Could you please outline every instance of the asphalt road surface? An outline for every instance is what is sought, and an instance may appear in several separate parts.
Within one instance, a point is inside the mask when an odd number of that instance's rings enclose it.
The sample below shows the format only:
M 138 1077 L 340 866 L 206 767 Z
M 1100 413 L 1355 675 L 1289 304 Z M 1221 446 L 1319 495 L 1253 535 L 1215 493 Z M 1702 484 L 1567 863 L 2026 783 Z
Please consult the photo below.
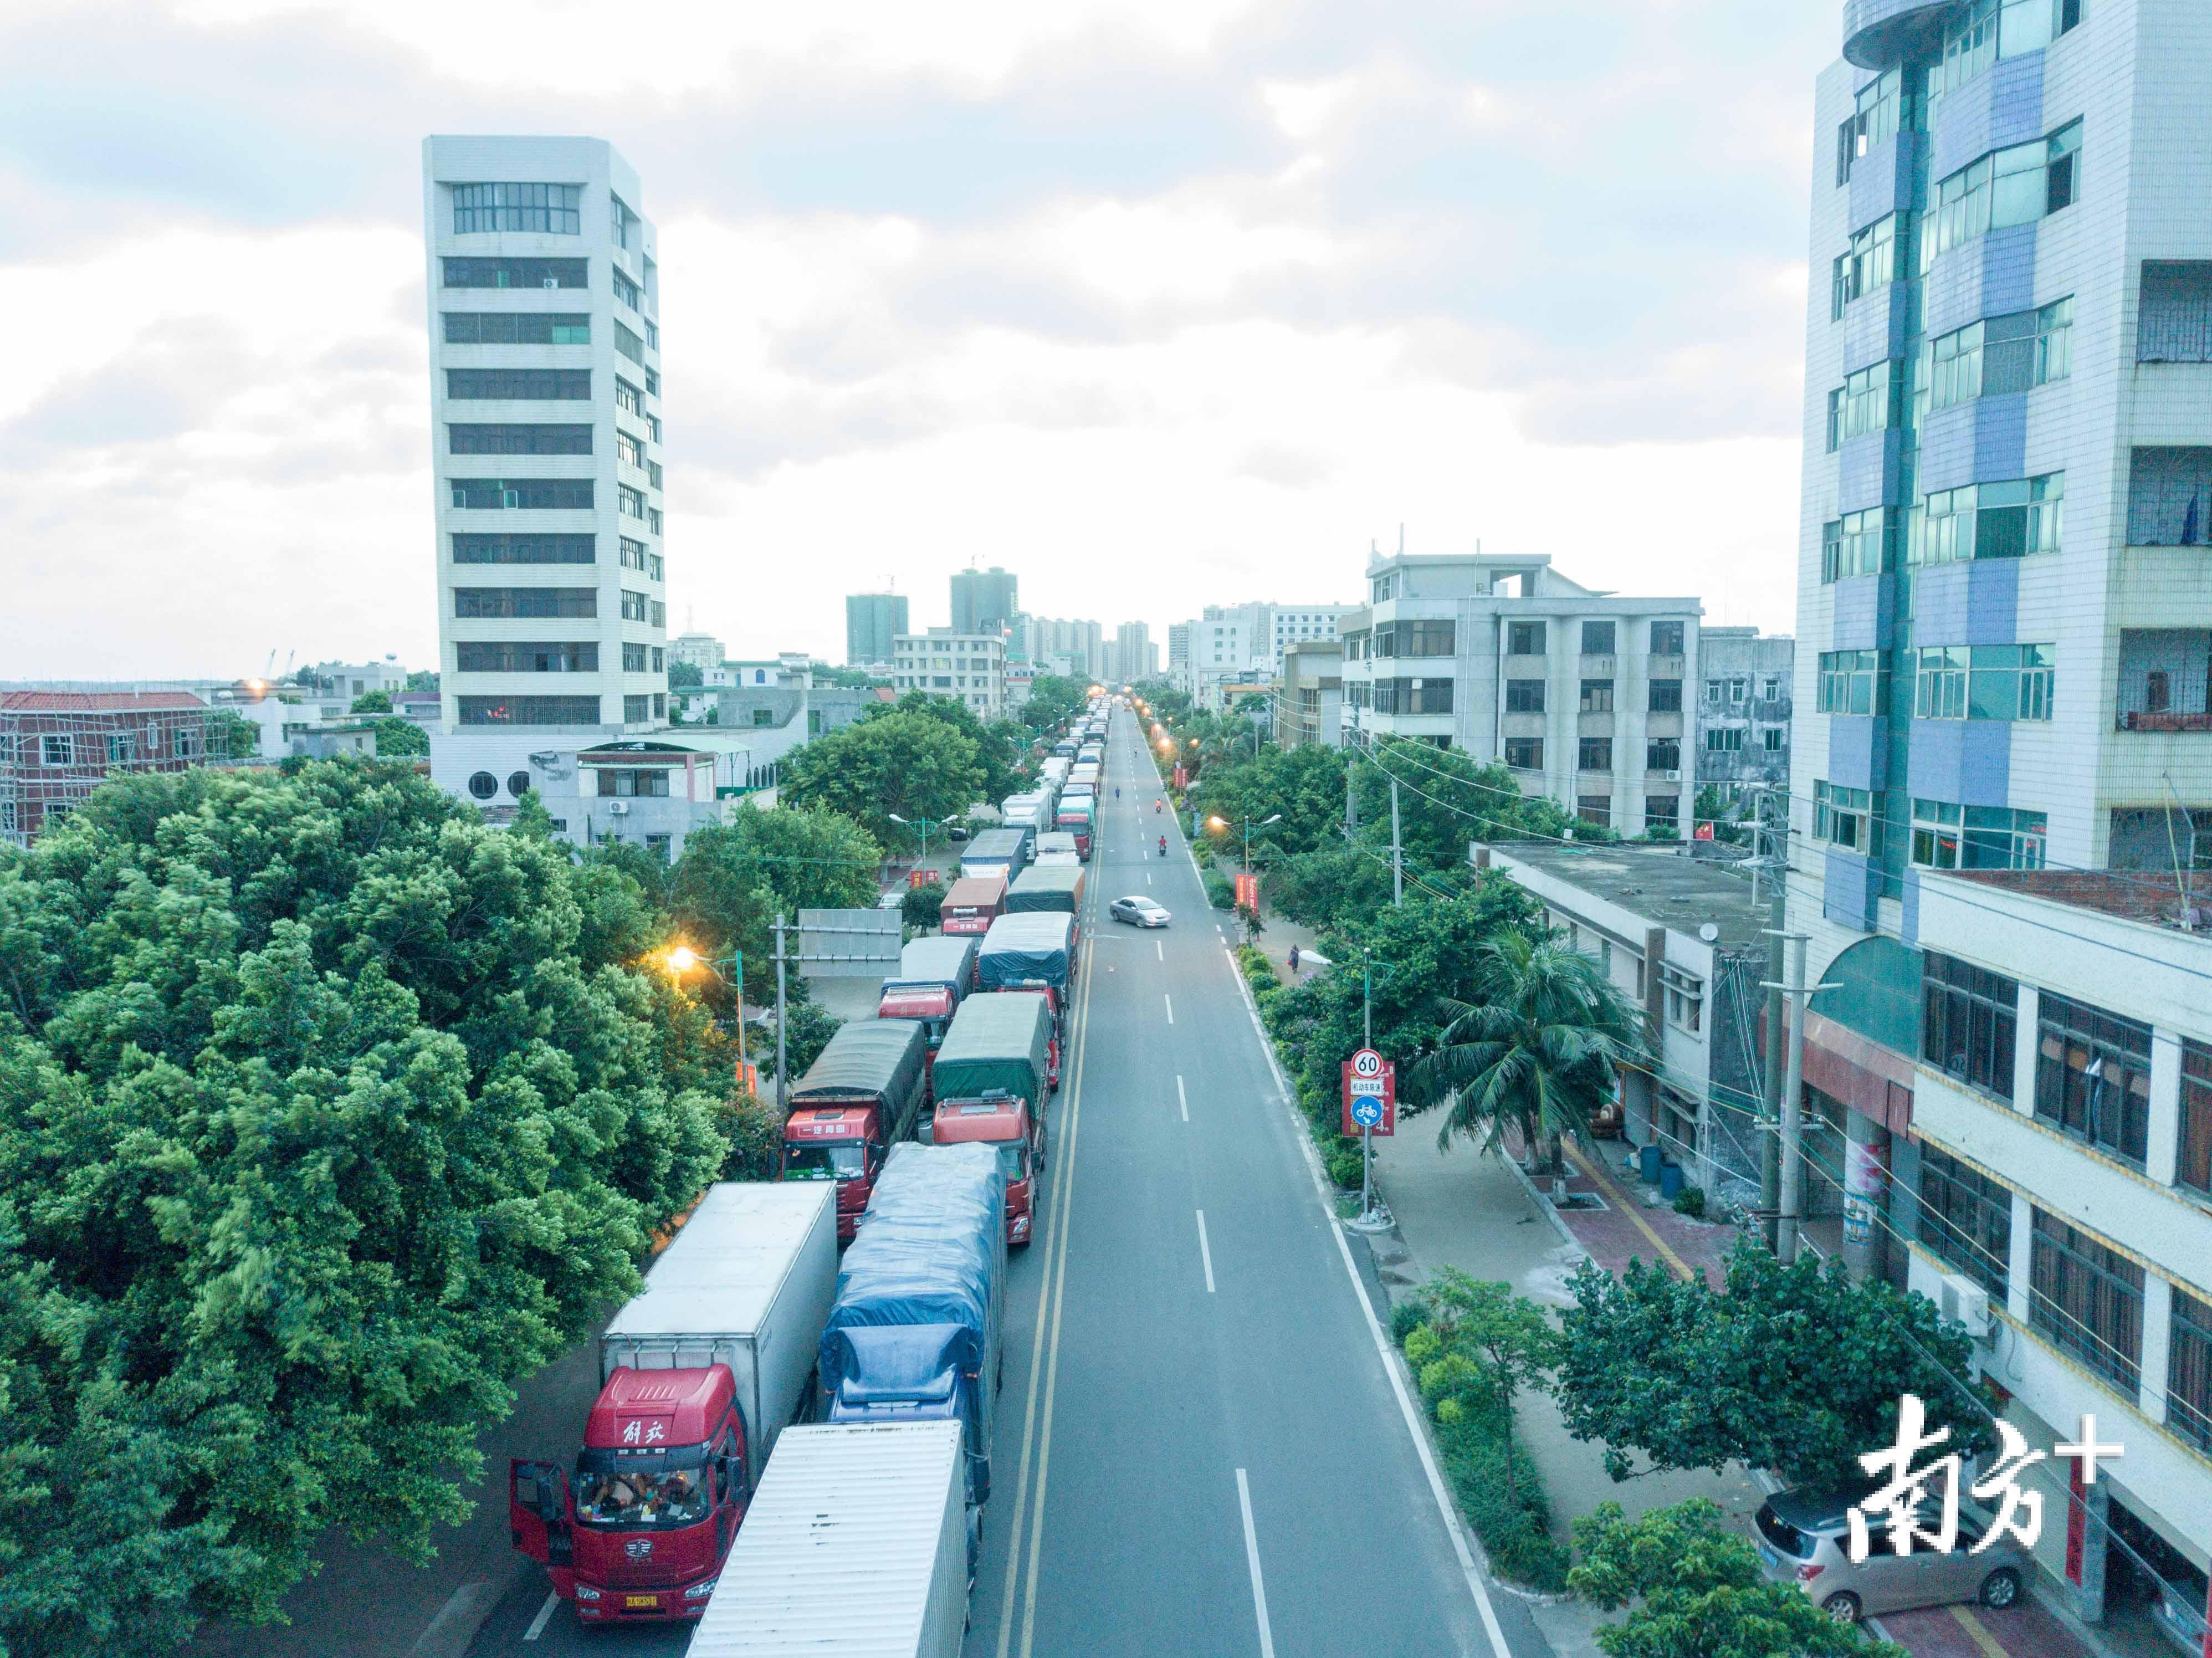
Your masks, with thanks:
M 1136 1655 L 1538 1658 L 1549 1649 L 1516 1601 L 1475 1581 L 1440 1508 L 1335 1225 L 1316 1184 L 1241 990 L 1218 913 L 1209 910 L 1176 824 L 1162 814 L 1132 714 L 1120 712 L 1110 737 L 1099 846 L 1089 867 L 1085 952 L 1069 1078 L 1051 1108 L 1050 1162 L 1039 1238 L 1012 1266 L 1006 1373 L 967 1658 Z M 526 1565 L 466 1650 L 485 1655 L 681 1653 L 688 1627 L 584 1629 Z M 1146 932 L 1103 920 L 1106 903 L 1127 894 L 1148 895 L 1174 913 L 1170 928 Z

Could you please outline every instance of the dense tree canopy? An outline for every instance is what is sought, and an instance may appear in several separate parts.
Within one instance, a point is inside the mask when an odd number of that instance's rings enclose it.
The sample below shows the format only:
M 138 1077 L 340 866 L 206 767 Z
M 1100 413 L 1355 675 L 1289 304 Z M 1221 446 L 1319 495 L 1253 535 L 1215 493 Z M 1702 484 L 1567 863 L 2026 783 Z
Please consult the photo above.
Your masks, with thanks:
M 854 820 L 827 811 L 795 807 L 764 811 L 747 806 L 739 810 L 729 823 L 696 829 L 687 836 L 682 858 L 667 879 L 668 904 L 688 942 L 711 958 L 735 948 L 744 954 L 745 981 L 756 1000 L 772 995 L 774 982 L 770 924 L 779 908 L 794 921 L 801 908 L 867 908 L 875 904 L 882 850 Z
M 428 735 L 425 729 L 410 720 L 397 715 L 387 715 L 374 722 L 378 758 L 426 757 L 429 752 Z
M 895 844 L 900 828 L 890 821 L 892 813 L 911 820 L 941 820 L 963 815 L 985 797 L 986 780 L 975 739 L 956 723 L 901 707 L 821 737 L 791 753 L 782 762 L 782 793 L 789 805 L 831 810 L 860 823 L 880 842 Z
M 1036 677 L 1031 683 L 1029 699 L 1020 712 L 1021 720 L 1031 732 L 1042 732 L 1061 729 L 1088 705 L 1088 681 L 1071 677 L 1048 675 Z
M 866 724 L 898 715 L 916 717 L 938 723 L 968 738 L 975 745 L 975 761 L 982 774 L 978 793 L 961 804 L 961 808 L 983 800 L 994 805 L 1017 791 L 1029 774 L 1024 763 L 1030 733 L 1018 721 L 1003 720 L 986 725 L 959 697 L 916 690 L 905 693 L 895 704 L 874 704 L 863 710 L 860 723 Z M 951 814 L 939 812 L 927 815 L 939 818 Z
M 437 1525 L 461 1515 L 478 1430 L 511 1406 L 511 1383 L 585 1336 L 605 1305 L 632 1290 L 650 1232 L 696 1197 L 726 1155 L 716 1114 L 728 1056 L 696 1005 L 635 962 L 659 941 L 659 919 L 621 873 L 531 836 L 495 832 L 408 768 L 337 761 L 258 775 L 202 771 L 113 780 L 29 853 L 0 853 L 0 1637 L 21 1656 L 161 1649 L 204 1616 L 265 1617 L 307 1566 L 309 1540 L 332 1522 L 419 1552 Z

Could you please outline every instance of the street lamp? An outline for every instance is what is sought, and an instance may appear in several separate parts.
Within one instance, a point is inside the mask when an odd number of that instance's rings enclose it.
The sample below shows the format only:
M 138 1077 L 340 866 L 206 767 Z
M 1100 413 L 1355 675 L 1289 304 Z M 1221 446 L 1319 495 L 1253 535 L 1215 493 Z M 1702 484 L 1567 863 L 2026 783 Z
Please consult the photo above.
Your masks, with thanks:
M 1243 819 L 1243 867 L 1249 872 L 1250 869 L 1250 829 L 1255 825 L 1248 815 Z M 1208 824 L 1218 831 L 1225 831 L 1229 825 L 1228 822 L 1217 814 L 1208 817 Z M 1260 822 L 1256 826 L 1263 828 L 1282 821 L 1282 814 L 1277 813 Z
M 905 826 L 916 828 L 921 838 L 921 860 L 927 860 L 927 845 L 930 829 L 937 820 L 908 820 L 895 813 L 886 813 L 889 821 Z
M 746 1048 L 742 981 L 742 952 L 734 949 L 720 960 L 708 961 L 686 944 L 679 943 L 670 947 L 661 955 L 661 963 L 672 978 L 678 979 L 702 967 L 733 992 L 736 1002 L 738 1037 L 740 1068 L 750 1077 L 750 1071 Z M 731 970 L 727 976 L 720 970 L 726 966 Z

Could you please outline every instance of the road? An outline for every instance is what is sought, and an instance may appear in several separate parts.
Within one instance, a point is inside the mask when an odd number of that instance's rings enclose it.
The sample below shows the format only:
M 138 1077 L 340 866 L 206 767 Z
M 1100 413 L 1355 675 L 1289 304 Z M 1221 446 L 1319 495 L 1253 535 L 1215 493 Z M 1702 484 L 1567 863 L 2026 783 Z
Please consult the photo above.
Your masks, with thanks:
M 1279 1093 L 1220 931 L 1173 821 L 1151 811 L 1157 791 L 1131 715 L 1121 713 L 1112 731 L 1102 832 L 1087 885 L 1086 957 L 1067 1085 L 1054 1104 L 1042 1235 L 1012 1267 L 1007 1373 L 967 1658 L 1181 1654 L 1267 1658 L 1367 1653 L 1397 1658 L 1540 1658 L 1549 1650 L 1515 1600 L 1493 1592 L 1496 1638 L 1439 1508 L 1337 1232 Z M 472 1657 L 681 1653 L 680 1629 L 587 1631 L 547 1598 L 542 1574 L 521 1570 L 468 1649 Z M 1145 893 L 1175 912 L 1171 928 L 1142 932 L 1102 920 L 1109 900 Z

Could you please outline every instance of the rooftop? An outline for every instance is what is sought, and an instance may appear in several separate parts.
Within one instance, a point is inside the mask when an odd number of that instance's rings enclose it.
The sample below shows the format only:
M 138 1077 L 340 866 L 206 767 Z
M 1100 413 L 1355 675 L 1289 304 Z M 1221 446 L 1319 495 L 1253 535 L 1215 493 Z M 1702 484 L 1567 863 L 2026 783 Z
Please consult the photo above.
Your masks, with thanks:
M 2173 877 L 2145 871 L 1945 871 L 1945 876 L 2123 919 L 2170 927 L 2183 925 L 2183 884 Z M 2194 931 L 2212 932 L 2212 878 L 2185 873 Z
M 82 691 L 28 689 L 0 691 L 0 713 L 80 713 L 119 711 L 174 711 L 204 710 L 208 705 L 199 697 L 186 690 L 111 690 Z
M 1756 907 L 1750 873 L 1732 862 L 1692 856 L 1686 847 L 1613 844 L 1570 846 L 1550 842 L 1499 842 L 1492 851 L 1674 930 L 1694 935 L 1707 922 L 1718 928 L 1716 947 L 1739 950 L 1759 944 L 1770 919 L 1771 884 L 1761 884 Z

